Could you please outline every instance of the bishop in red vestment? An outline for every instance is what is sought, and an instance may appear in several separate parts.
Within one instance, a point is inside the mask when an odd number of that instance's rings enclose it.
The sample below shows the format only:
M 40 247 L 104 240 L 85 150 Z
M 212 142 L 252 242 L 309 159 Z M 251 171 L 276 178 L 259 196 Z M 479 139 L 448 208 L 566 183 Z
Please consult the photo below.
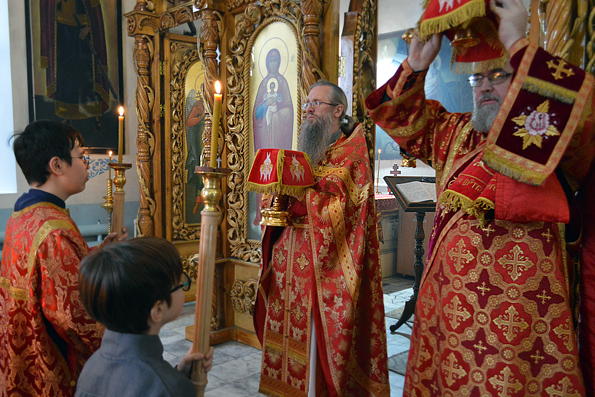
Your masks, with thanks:
M 303 396 L 312 395 L 343 396 L 389 396 L 389 390 L 384 309 L 372 176 L 366 141 L 362 127 L 346 128 L 347 133 L 341 131 L 339 120 L 345 120 L 346 97 L 340 88 L 327 82 L 319 82 L 313 86 L 304 107 L 307 113 L 300 138 L 300 150 L 309 154 L 314 170 L 315 185 L 290 200 L 291 226 L 283 228 L 266 227 L 263 239 L 263 257 L 254 317 L 256 331 L 263 348 L 263 357 L 260 392 L 272 396 Z
M 528 16 L 520 0 L 501 0 L 502 7 L 491 6 L 500 19 L 499 37 L 507 50 L 510 62 L 502 68 L 477 73 L 469 80 L 474 87 L 475 113 L 449 113 L 438 103 L 425 98 L 423 87 L 425 71 L 439 50 L 441 37 L 435 36 L 425 44 L 414 40 L 409 57 L 389 82 L 368 97 L 366 103 L 372 118 L 408 152 L 429 163 L 435 168 L 439 201 L 418 297 L 404 391 L 406 396 L 476 396 L 493 395 L 520 396 L 585 395 L 573 316 L 574 278 L 571 245 L 577 237 L 570 225 L 573 212 L 564 191 L 573 192 L 585 182 L 595 154 L 592 76 L 531 44 L 524 37 Z M 479 113 L 492 113 L 490 123 Z

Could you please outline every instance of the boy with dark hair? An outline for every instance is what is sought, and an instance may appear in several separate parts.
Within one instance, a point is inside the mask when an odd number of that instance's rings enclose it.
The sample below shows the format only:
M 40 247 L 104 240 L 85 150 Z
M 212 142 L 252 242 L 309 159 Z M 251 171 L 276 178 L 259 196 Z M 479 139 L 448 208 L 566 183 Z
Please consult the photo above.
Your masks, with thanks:
M 13 146 L 16 159 L 32 189 L 17 200 L 14 211 L 7 224 L 0 273 L 0 396 L 72 396 L 78 376 L 85 362 L 100 345 L 103 327 L 91 319 L 84 311 L 78 295 L 78 275 L 80 260 L 89 253 L 89 248 L 65 207 L 65 200 L 72 195 L 83 191 L 88 178 L 88 159 L 85 155 L 83 138 L 77 130 L 65 124 L 51 121 L 34 121 L 22 132 L 15 135 Z M 103 246 L 109 245 L 118 235 L 113 232 L 103 241 Z M 120 241 L 128 237 L 125 229 Z
M 182 263 L 178 251 L 171 242 L 160 238 L 144 237 L 130 240 L 107 248 L 92 254 L 82 261 L 79 279 L 79 289 L 82 303 L 91 317 L 107 327 L 100 349 L 89 359 L 82 372 L 76 392 L 76 397 L 143 396 L 195 396 L 196 392 L 189 378 L 192 362 L 204 359 L 202 353 L 191 353 L 192 348 L 177 367 L 177 371 L 162 358 L 163 346 L 158 335 L 162 326 L 178 317 L 185 301 L 183 291 L 190 289 L 190 279 L 182 270 Z M 212 368 L 212 346 L 203 365 L 208 372 Z

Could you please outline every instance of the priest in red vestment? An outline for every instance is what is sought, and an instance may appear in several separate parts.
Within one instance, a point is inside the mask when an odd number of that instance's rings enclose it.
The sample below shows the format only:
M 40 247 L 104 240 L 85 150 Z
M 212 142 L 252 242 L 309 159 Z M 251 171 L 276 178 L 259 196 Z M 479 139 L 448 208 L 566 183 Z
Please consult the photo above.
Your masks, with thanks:
M 387 353 L 382 281 L 371 168 L 365 136 L 361 126 L 340 125 L 351 120 L 345 113 L 347 102 L 344 92 L 337 86 L 322 80 L 312 86 L 304 106 L 306 116 L 300 135 L 299 150 L 308 154 L 312 163 L 315 185 L 290 198 L 291 226 L 283 228 L 266 226 L 263 238 L 263 261 L 260 273 L 254 317 L 255 328 L 262 345 L 263 353 L 260 392 L 270 396 L 389 396 Z
M 89 248 L 65 206 L 65 199 L 84 190 L 88 177 L 88 158 L 84 152 L 82 136 L 74 128 L 62 123 L 50 121 L 35 121 L 14 139 L 14 150 L 17 161 L 32 188 L 17 200 L 14 211 L 7 224 L 0 273 L 0 397 L 49 396 L 74 396 L 76 381 L 85 362 L 99 347 L 104 328 L 88 316 L 79 300 L 78 283 L 79 263 L 88 254 Z M 111 233 L 102 244 L 110 244 L 118 233 Z M 128 237 L 126 232 L 119 239 Z
M 435 35 L 425 42 L 413 40 L 409 56 L 390 80 L 367 98 L 366 105 L 375 121 L 406 151 L 431 164 L 436 171 L 436 186 L 439 199 L 417 303 L 404 389 L 405 396 L 529 396 L 584 396 L 585 391 L 573 316 L 575 270 L 573 264 L 573 248 L 580 234 L 574 226 L 573 192 L 585 183 L 595 155 L 593 76 L 525 40 L 527 13 L 521 0 L 491 0 L 490 8 L 499 22 L 498 36 L 508 54 L 508 62 L 502 67 L 475 72 L 469 80 L 474 89 L 474 113 L 449 113 L 438 103 L 425 98 L 423 86 L 426 71 L 440 49 L 441 36 Z

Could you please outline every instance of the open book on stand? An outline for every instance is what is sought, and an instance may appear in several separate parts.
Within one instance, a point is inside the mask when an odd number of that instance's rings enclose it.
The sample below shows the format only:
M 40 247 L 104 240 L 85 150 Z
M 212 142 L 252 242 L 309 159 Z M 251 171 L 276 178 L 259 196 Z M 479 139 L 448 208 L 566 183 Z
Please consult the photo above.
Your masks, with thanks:
M 400 192 L 407 205 L 419 203 L 435 203 L 437 199 L 436 192 L 435 183 L 431 183 L 418 181 L 411 181 L 413 182 L 401 183 L 396 185 L 397 190 Z

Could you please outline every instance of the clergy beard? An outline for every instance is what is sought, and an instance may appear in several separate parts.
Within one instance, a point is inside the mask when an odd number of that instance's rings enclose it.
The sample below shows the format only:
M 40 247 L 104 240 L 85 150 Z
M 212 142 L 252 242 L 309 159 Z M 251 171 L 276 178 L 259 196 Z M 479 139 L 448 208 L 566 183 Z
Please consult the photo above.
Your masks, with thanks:
M 330 130 L 332 123 L 332 116 L 329 111 L 318 118 L 313 120 L 308 118 L 302 123 L 301 131 L 298 143 L 298 150 L 308 154 L 310 158 L 312 167 L 317 166 L 322 160 L 329 146 L 336 140 L 336 136 Z
M 482 95 L 476 100 L 472 115 L 472 121 L 473 127 L 476 131 L 487 133 L 490 129 L 500 109 L 503 100 L 498 96 L 487 93 Z M 497 101 L 497 103 L 482 105 L 479 104 L 486 99 L 492 99 Z

